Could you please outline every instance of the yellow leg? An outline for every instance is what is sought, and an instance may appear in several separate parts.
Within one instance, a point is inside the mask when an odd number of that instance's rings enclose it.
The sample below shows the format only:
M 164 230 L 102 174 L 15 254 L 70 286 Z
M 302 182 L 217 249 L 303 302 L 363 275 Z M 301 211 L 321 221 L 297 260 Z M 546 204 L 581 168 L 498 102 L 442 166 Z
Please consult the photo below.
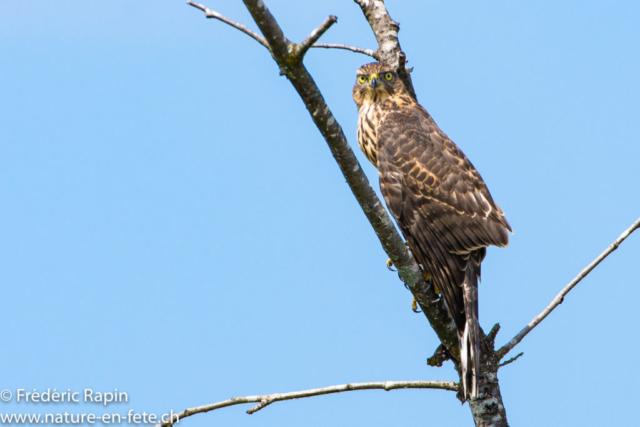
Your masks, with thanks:
M 392 271 L 398 271 L 394 269 L 393 260 L 389 259 L 386 262 L 388 269 Z M 414 297 L 412 302 L 411 307 L 414 312 L 419 312 L 417 302 Z M 431 274 L 425 271 L 423 273 L 426 282 L 432 279 Z M 436 294 L 440 295 L 441 293 L 434 280 L 433 282 L 434 290 Z M 405 241 L 405 245 L 410 252 L 411 250 L 410 245 Z
M 417 301 L 414 297 L 411 306 L 412 311 L 419 313 Z M 432 284 L 434 288 L 435 293 L 440 296 L 440 291 L 435 282 L 436 281 L 432 281 Z M 423 274 L 426 281 L 432 280 L 432 278 L 431 274 L 425 271 Z
M 437 285 L 434 280 L 433 284 L 435 293 L 438 295 L 442 294 L 441 293 Z

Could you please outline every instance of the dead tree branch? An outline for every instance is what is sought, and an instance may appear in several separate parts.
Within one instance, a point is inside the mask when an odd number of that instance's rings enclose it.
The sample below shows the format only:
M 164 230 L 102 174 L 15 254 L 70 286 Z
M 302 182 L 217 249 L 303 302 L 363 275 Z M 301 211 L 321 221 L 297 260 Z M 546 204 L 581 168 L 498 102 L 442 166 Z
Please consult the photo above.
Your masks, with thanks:
M 247 411 L 248 414 L 252 414 L 275 402 L 344 392 L 360 390 L 367 390 L 380 389 L 388 391 L 399 389 L 437 389 L 453 391 L 457 391 L 459 387 L 457 383 L 442 381 L 386 381 L 384 382 L 352 383 L 299 391 L 283 393 L 275 393 L 267 395 L 260 395 L 240 397 L 236 397 L 223 401 L 197 407 L 187 409 L 177 414 L 177 419 L 175 418 L 156 425 L 156 427 L 169 427 L 181 420 L 196 414 L 203 413 L 230 406 L 249 403 L 259 403 Z
M 341 49 L 363 54 L 378 60 L 377 53 L 370 49 L 356 47 L 343 44 L 315 43 L 330 26 L 337 21 L 337 17 L 331 15 L 298 46 L 297 56 L 302 57 L 306 52 L 310 48 Z M 245 26 L 228 18 L 216 11 L 210 9 L 203 5 L 190 0 L 186 0 L 188 4 L 204 12 L 206 17 L 217 19 L 239 30 L 248 35 L 269 50 L 271 50 L 265 38 L 256 33 Z
M 337 17 L 332 15 L 325 19 L 321 25 L 310 33 L 305 40 L 296 47 L 295 55 L 301 58 L 305 55 L 309 48 L 337 21 Z
M 186 3 L 192 6 L 205 12 L 205 16 L 208 18 L 214 18 L 219 20 L 243 32 L 251 37 L 257 41 L 266 48 L 269 49 L 269 46 L 264 38 L 246 27 L 242 24 L 236 22 L 224 16 L 219 13 L 208 8 L 200 4 L 194 2 L 190 0 Z
M 538 315 L 512 339 L 496 352 L 501 359 L 512 349 L 530 332 L 539 324 L 559 305 L 563 302 L 565 296 L 601 262 L 610 254 L 617 249 L 622 242 L 637 229 L 640 228 L 640 218 L 639 218 L 626 230 L 603 252 L 586 267 L 567 285 L 559 293 L 543 311 Z
M 349 50 L 350 51 L 367 55 L 379 61 L 379 59 L 375 51 L 368 49 L 341 44 L 316 43 L 310 47 L 314 48 L 337 49 Z
M 502 367 L 514 362 L 524 354 L 525 353 L 521 352 L 514 357 L 509 359 L 506 361 L 499 364 L 499 367 Z

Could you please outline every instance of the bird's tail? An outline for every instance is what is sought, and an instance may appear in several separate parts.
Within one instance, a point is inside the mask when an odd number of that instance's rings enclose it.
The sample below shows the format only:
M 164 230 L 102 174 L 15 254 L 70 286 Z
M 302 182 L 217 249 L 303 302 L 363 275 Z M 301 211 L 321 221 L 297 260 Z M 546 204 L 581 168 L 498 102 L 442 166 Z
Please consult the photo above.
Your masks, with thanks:
M 463 390 L 464 394 L 466 398 L 474 398 L 478 393 L 478 379 L 480 371 L 479 325 L 478 308 L 478 288 L 479 264 L 470 262 L 467 269 L 463 288 L 464 304 L 466 316 L 466 321 L 462 335 L 460 338 L 460 348 Z

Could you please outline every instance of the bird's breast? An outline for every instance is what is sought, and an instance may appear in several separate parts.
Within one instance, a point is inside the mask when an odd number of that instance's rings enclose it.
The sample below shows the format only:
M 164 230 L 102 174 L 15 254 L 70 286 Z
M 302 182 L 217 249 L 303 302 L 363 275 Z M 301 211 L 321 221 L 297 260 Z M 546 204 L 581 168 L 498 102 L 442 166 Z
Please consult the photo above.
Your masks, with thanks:
M 376 124 L 378 123 L 380 115 L 379 109 L 375 104 L 366 102 L 359 109 L 359 116 L 357 130 L 357 137 L 359 145 L 361 149 L 367 158 L 373 165 L 377 167 L 377 152 L 378 148 L 376 130 Z

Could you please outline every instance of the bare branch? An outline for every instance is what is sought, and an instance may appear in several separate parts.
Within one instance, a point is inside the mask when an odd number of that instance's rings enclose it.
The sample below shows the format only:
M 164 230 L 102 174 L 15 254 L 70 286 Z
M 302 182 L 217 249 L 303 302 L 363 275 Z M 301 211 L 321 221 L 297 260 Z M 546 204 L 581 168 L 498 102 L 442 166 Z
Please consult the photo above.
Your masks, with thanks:
M 361 48 L 347 45 L 339 44 L 317 43 L 310 46 L 313 48 L 339 49 L 349 50 L 350 51 L 367 55 L 377 60 L 379 59 L 375 51 L 369 49 Z
M 427 358 L 427 365 L 435 367 L 442 367 L 444 362 L 451 359 L 451 356 L 449 352 L 443 344 L 440 344 L 434 353 L 431 357 Z
M 236 397 L 223 401 L 197 407 L 187 409 L 178 414 L 176 419 L 168 420 L 155 427 L 166 427 L 171 426 L 178 421 L 188 417 L 199 413 L 203 413 L 230 406 L 241 404 L 260 402 L 259 404 L 249 409 L 247 413 L 252 414 L 275 402 L 309 397 L 350 391 L 380 389 L 388 391 L 398 389 L 437 389 L 453 391 L 458 391 L 459 387 L 457 383 L 444 381 L 387 381 L 383 382 L 352 383 L 299 391 L 284 393 L 277 393 L 266 395 L 260 395 L 240 397 Z
M 267 43 L 270 47 L 275 60 L 281 68 L 281 75 L 287 75 L 286 67 L 296 62 L 294 53 L 295 45 L 288 40 L 277 22 L 265 4 L 262 0 L 243 0 L 247 8 L 267 41 Z
M 261 44 L 266 48 L 270 50 L 269 45 L 263 37 L 249 29 L 245 26 L 241 24 L 227 18 L 219 13 L 208 8 L 200 4 L 194 2 L 190 0 L 187 0 L 187 4 L 192 6 L 205 12 L 206 18 L 214 18 L 219 20 L 243 32 L 251 37 L 257 41 Z
M 299 46 L 297 56 L 302 57 L 309 48 L 343 49 L 367 55 L 379 61 L 379 59 L 375 51 L 369 49 L 356 47 L 342 44 L 320 43 L 315 43 L 330 26 L 337 21 L 337 16 L 329 16 L 324 22 L 307 37 Z M 271 50 L 265 38 L 251 30 L 242 24 L 236 22 L 215 11 L 210 9 L 203 5 L 190 0 L 186 0 L 188 4 L 206 13 L 205 14 L 206 18 L 215 18 L 245 33 L 257 41 L 266 48 Z
M 502 367 L 514 362 L 524 354 L 522 351 L 521 353 L 520 353 L 514 357 L 509 359 L 506 361 L 499 364 L 499 367 Z
M 526 336 L 530 332 L 539 324 L 559 305 L 563 302 L 565 296 L 602 261 L 610 254 L 619 247 L 620 244 L 631 234 L 640 227 L 640 218 L 639 218 L 626 230 L 603 252 L 586 267 L 567 285 L 561 291 L 540 314 L 533 318 L 533 320 L 505 345 L 497 351 L 498 357 L 502 358 Z
M 495 341 L 495 339 L 500 329 L 500 327 L 499 323 L 496 323 L 492 328 L 487 336 L 487 340 L 488 338 L 493 344 Z
M 337 16 L 331 15 L 324 20 L 321 25 L 311 32 L 304 41 L 297 46 L 295 54 L 299 61 L 302 59 L 310 47 L 338 20 Z
M 396 389 L 413 389 L 418 388 L 439 389 L 453 391 L 458 391 L 459 385 L 453 382 L 437 381 L 389 381 L 385 382 L 355 383 L 332 386 L 324 388 L 313 389 L 299 392 L 293 392 L 281 394 L 275 394 L 261 397 L 260 403 L 246 412 L 252 414 L 274 402 L 314 396 L 328 394 L 359 390 L 382 389 L 388 391 Z

